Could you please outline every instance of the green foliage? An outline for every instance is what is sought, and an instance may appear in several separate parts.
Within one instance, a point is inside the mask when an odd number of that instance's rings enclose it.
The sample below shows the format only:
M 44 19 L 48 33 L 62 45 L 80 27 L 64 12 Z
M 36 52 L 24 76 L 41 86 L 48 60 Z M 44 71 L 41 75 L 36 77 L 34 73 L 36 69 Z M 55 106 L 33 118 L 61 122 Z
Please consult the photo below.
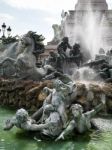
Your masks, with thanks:
M 19 40 L 15 37 L 9 36 L 11 37 L 5 38 L 3 38 L 1 39 L 3 44 L 8 44 L 13 43 L 18 41 Z

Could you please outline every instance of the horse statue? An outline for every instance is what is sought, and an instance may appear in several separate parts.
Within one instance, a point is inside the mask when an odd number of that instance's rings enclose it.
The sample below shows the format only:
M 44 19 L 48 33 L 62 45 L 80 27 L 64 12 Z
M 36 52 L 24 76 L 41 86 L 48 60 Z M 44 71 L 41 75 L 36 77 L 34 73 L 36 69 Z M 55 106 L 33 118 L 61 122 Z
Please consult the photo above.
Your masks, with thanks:
M 1 59 L 2 61 L 0 63 L 0 76 L 4 77 L 13 78 L 28 79 L 37 80 L 41 80 L 47 73 L 50 69 L 50 71 L 54 69 L 52 67 L 47 65 L 42 68 L 37 68 L 36 65 L 36 58 L 33 52 L 36 52 L 36 55 L 38 55 L 44 52 L 44 45 L 40 41 L 44 40 L 43 39 L 42 35 L 38 35 L 34 32 L 30 31 L 27 34 L 23 35 L 23 36 L 19 41 L 18 43 L 14 43 L 16 44 L 12 49 L 10 48 L 4 51 L 3 54 L 2 56 L 1 54 Z M 4 56 L 5 54 L 5 58 Z

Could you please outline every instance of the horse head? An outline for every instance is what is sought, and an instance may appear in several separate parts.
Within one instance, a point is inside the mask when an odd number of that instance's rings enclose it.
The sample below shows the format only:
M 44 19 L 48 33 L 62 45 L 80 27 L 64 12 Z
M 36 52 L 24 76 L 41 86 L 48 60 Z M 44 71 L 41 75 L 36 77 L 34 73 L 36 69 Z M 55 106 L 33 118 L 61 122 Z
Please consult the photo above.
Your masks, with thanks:
M 42 42 L 44 39 L 45 38 L 41 35 L 37 35 L 36 32 L 29 31 L 27 34 L 23 35 L 23 37 L 21 39 L 21 43 L 23 48 L 27 48 L 27 52 L 29 47 L 30 49 L 30 51 L 35 52 L 39 54 L 43 53 L 44 51 L 44 44 Z

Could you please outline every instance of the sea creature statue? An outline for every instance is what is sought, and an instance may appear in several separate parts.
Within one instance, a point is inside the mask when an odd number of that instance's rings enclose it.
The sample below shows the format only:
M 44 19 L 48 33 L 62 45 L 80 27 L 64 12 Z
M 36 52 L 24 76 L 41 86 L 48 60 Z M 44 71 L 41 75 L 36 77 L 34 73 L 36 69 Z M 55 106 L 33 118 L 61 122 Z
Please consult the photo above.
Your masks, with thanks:
M 0 75 L 4 77 L 13 78 L 18 78 L 23 79 L 23 78 L 27 79 L 38 80 L 42 79 L 47 73 L 53 69 L 51 66 L 47 65 L 42 68 L 37 68 L 36 65 L 36 58 L 33 52 L 37 54 L 38 55 L 44 52 L 44 46 L 40 41 L 44 40 L 42 39 L 44 38 L 40 35 L 38 35 L 34 32 L 29 31 L 29 32 L 22 37 L 19 42 L 20 43 L 15 43 L 19 45 L 18 46 L 17 51 L 16 50 L 13 46 L 12 50 L 11 47 L 9 52 L 7 49 L 7 54 L 3 59 L 3 55 L 1 55 L 2 60 L 0 63 Z
M 71 110 L 73 117 L 66 128 L 59 136 L 56 140 L 57 141 L 61 139 L 63 139 L 67 136 L 69 135 L 74 131 L 75 131 L 81 134 L 91 129 L 91 120 L 103 107 L 104 106 L 106 101 L 105 94 L 101 94 L 101 104 L 100 104 L 90 111 L 88 111 L 84 113 L 83 114 L 83 109 L 81 105 L 79 104 L 74 104 L 71 106 Z

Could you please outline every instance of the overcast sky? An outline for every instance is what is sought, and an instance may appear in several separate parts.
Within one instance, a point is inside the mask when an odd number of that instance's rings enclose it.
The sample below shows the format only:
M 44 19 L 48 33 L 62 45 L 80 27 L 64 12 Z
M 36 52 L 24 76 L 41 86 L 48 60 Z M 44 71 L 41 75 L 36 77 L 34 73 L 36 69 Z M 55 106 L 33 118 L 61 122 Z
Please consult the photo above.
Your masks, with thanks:
M 69 10 L 73 10 L 77 1 L 78 0 L 0 0 L 0 27 L 4 21 L 5 22 L 8 28 L 9 24 L 11 26 L 13 35 L 19 34 L 20 35 L 24 34 L 25 33 L 30 30 L 35 31 L 40 34 L 42 34 L 45 36 L 46 40 L 46 41 L 50 41 L 53 37 L 52 23 L 53 24 L 60 24 L 61 18 L 61 13 L 63 8 L 65 11 Z M 109 4 L 109 8 L 112 8 L 112 0 L 107 0 L 108 4 Z

